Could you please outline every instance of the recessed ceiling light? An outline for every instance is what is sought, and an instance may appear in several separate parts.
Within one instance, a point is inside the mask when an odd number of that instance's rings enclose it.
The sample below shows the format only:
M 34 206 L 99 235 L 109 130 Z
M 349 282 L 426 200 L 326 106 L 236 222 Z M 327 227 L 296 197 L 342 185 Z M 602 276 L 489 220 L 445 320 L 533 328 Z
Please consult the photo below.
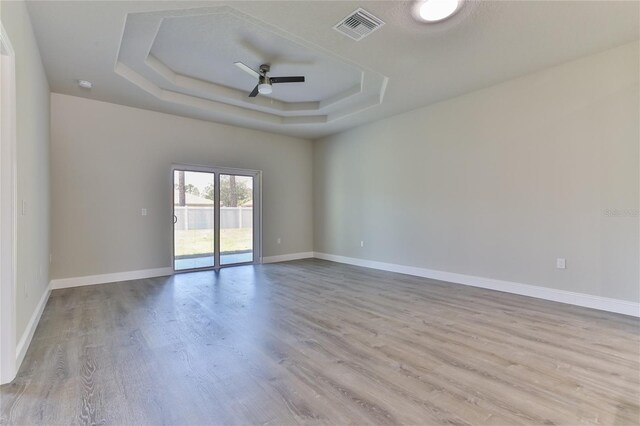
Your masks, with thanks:
M 462 4 L 463 0 L 423 0 L 417 6 L 417 13 L 420 19 L 427 22 L 437 22 L 445 19 L 457 12 Z
M 84 80 L 78 80 L 78 85 L 82 88 L 86 89 L 90 89 L 92 88 L 92 84 L 90 81 Z

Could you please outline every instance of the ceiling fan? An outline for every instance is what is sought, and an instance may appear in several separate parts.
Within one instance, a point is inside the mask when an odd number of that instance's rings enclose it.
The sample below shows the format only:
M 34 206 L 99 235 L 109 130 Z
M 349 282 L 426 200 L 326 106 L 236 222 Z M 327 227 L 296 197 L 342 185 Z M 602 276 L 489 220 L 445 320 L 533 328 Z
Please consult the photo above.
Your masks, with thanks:
M 270 77 L 266 74 L 270 71 L 270 64 L 264 64 L 260 65 L 259 72 L 254 70 L 248 66 L 241 62 L 234 62 L 237 67 L 258 79 L 258 83 L 248 97 L 256 97 L 258 93 L 263 94 L 272 94 L 272 84 L 305 82 L 305 76 L 300 76 L 274 77 Z

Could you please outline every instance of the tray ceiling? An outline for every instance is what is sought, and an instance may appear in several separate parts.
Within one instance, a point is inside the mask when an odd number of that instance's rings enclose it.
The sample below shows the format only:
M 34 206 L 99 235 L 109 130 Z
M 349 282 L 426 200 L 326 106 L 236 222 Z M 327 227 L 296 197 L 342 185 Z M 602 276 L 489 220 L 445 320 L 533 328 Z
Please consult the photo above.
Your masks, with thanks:
M 580 1 L 466 1 L 459 14 L 435 26 L 417 22 L 411 15 L 413 1 L 248 1 L 49 1 L 29 0 L 27 4 L 51 91 L 161 112 L 307 138 L 317 138 L 467 93 L 574 59 L 640 39 L 640 2 Z M 276 74 L 307 75 L 308 83 L 275 86 L 272 97 L 246 98 L 255 83 L 231 63 L 239 59 L 252 67 L 270 61 Z M 355 41 L 332 29 L 337 23 L 360 7 L 385 21 L 385 25 L 361 41 Z M 78 79 L 93 82 L 91 91 L 78 87 Z
M 286 125 L 295 125 L 333 121 L 382 103 L 387 78 L 381 74 L 335 56 L 319 47 L 227 6 L 191 9 L 160 11 L 128 14 L 115 68 L 116 73 L 159 99 L 200 109 L 244 116 L 248 120 Z M 258 82 L 233 64 L 239 61 L 257 70 L 263 62 L 271 65 L 270 76 L 305 75 L 306 82 L 274 86 L 273 94 L 249 99 L 248 94 Z

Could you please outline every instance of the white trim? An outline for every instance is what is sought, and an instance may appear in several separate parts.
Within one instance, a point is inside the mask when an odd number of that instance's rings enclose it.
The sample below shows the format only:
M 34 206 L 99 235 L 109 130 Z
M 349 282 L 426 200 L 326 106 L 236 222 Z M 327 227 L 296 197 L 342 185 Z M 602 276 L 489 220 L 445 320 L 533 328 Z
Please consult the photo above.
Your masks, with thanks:
M 88 276 L 58 279 L 56 279 L 51 281 L 51 289 L 59 289 L 89 285 L 93 285 L 149 278 L 173 275 L 173 270 L 170 266 L 169 267 L 161 268 L 142 270 L 130 271 Z
M 272 256 L 264 257 L 263 259 L 263 263 L 272 263 L 283 262 L 302 259 L 310 258 L 314 258 L 314 252 L 300 252 L 298 253 L 293 253 L 281 255 Z
M 0 21 L 0 72 L 2 97 L 0 96 L 1 123 L 0 130 L 0 384 L 7 383 L 13 380 L 17 372 L 17 367 L 15 363 L 16 353 L 16 300 L 17 218 L 16 206 L 17 202 L 16 172 L 17 168 L 16 149 L 16 86 L 15 53 L 4 27 Z
M 585 294 L 507 281 L 415 267 L 381 262 L 315 252 L 314 257 L 320 259 L 392 272 L 400 273 L 454 283 L 494 290 L 579 306 L 638 317 L 640 317 L 640 303 Z
M 17 345 L 16 352 L 16 362 L 17 368 L 18 370 L 23 361 L 34 334 L 40 321 L 43 312 L 45 308 L 51 292 L 51 282 L 50 282 L 43 294 L 35 310 L 32 315 L 28 324 L 20 340 Z

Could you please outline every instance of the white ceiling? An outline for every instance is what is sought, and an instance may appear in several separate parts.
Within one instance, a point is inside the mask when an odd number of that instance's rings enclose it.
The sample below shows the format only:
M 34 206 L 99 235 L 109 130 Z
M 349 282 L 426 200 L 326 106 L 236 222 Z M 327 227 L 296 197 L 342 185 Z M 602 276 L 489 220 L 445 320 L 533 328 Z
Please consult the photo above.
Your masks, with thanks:
M 241 119 L 253 125 L 266 124 L 293 127 L 339 120 L 381 103 L 387 81 L 386 77 L 348 61 L 290 34 L 228 6 L 215 6 L 176 10 L 128 13 L 115 67 L 116 73 L 165 103 L 185 106 L 206 113 L 217 119 Z M 270 95 L 249 98 L 248 94 L 258 82 L 256 77 L 238 69 L 234 64 L 239 60 L 257 71 L 265 58 L 269 59 L 271 77 L 298 75 L 303 74 L 307 80 L 303 83 L 277 84 Z
M 439 24 L 420 24 L 411 17 L 411 1 L 235 1 L 213 2 L 170 1 L 28 1 L 28 5 L 52 91 L 180 115 L 309 138 L 320 137 L 478 89 L 583 56 L 640 39 L 640 2 L 580 1 L 503 1 L 467 2 L 459 14 Z M 309 83 L 274 86 L 273 98 L 247 100 L 244 95 L 255 85 L 249 76 L 229 65 L 238 59 L 255 68 L 262 62 L 274 63 L 272 75 L 306 75 Z M 386 21 L 384 26 L 360 42 L 353 41 L 332 29 L 333 25 L 360 6 Z M 91 80 L 95 86 L 90 92 L 77 87 L 77 79 Z M 143 25 L 155 23 L 157 34 L 143 31 Z M 361 76 L 361 89 L 355 94 L 349 89 Z M 323 102 L 345 95 L 341 102 Z
M 151 49 L 150 53 L 176 72 L 203 80 L 212 80 L 216 83 L 250 92 L 256 84 L 256 80 L 233 65 L 238 60 L 258 71 L 260 64 L 271 64 L 270 76 L 288 76 L 303 75 L 307 77 L 303 87 L 298 85 L 285 85 L 276 87 L 271 98 L 289 102 L 301 102 L 320 101 L 326 96 L 335 96 L 360 83 L 361 70 L 325 55 L 321 55 L 306 47 L 229 13 L 214 13 L 184 18 L 169 18 L 164 20 Z

